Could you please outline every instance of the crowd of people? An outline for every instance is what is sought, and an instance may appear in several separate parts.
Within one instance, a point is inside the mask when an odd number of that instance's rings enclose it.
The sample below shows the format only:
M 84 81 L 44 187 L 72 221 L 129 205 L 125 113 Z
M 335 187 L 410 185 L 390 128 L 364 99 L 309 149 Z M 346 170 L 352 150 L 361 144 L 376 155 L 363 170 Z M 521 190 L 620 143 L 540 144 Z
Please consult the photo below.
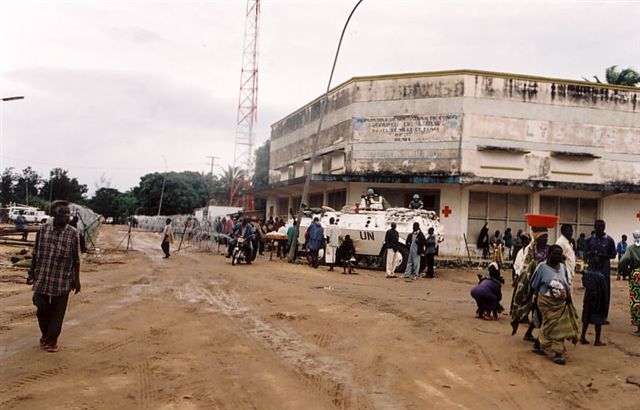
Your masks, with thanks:
M 625 235 L 617 245 L 607 233 L 605 220 L 596 220 L 592 234 L 574 241 L 572 225 L 565 224 L 560 227 L 561 235 L 554 245 L 548 245 L 548 224 L 530 223 L 532 236 L 521 231 L 509 242 L 497 232 L 495 243 L 509 243 L 507 257 L 514 257 L 513 290 L 509 310 L 512 334 L 516 334 L 521 323 L 527 326 L 523 339 L 532 343 L 532 352 L 542 355 L 552 352 L 555 364 L 566 364 L 565 341 L 588 345 L 587 332 L 592 324 L 596 332 L 593 346 L 605 346 L 602 336 L 603 326 L 608 324 L 611 299 L 611 260 L 618 257 L 618 277 L 629 280 L 629 301 L 631 322 L 636 328 L 632 335 L 640 336 L 640 229 L 633 232 L 633 243 L 627 244 Z M 80 293 L 80 255 L 82 247 L 80 234 L 71 217 L 68 201 L 53 201 L 52 206 L 53 223 L 41 225 L 37 233 L 27 283 L 33 286 L 33 299 L 41 332 L 40 345 L 45 351 L 56 352 L 60 349 L 58 342 L 70 292 Z M 325 250 L 324 260 L 332 272 L 337 264 L 345 273 L 355 273 L 352 265 L 357 252 L 349 235 L 342 235 L 335 219 L 331 217 L 325 229 L 315 217 L 305 233 L 305 243 L 310 267 L 318 268 L 321 259 L 320 250 Z M 277 232 L 286 237 L 287 246 L 293 245 L 295 225 L 285 228 L 283 221 L 276 219 L 263 222 L 256 218 L 239 215 L 235 218 L 221 218 L 215 223 L 233 239 L 240 237 L 247 239 L 251 260 L 264 249 L 264 234 Z M 476 317 L 495 321 L 502 310 L 503 287 L 505 280 L 500 273 L 502 267 L 499 261 L 492 261 L 485 275 L 478 275 L 479 282 L 470 292 L 477 304 Z M 434 256 L 437 252 L 437 241 L 431 227 L 424 235 L 416 222 L 405 241 L 409 251 L 404 278 L 417 279 L 423 257 L 427 264 L 426 277 L 434 277 Z M 400 236 L 393 222 L 385 235 L 386 277 L 394 277 L 401 259 Z M 581 317 L 574 303 L 574 289 L 579 272 L 584 290 Z M 173 240 L 172 220 L 167 218 L 162 243 L 165 257 L 169 257 L 168 247 Z M 587 266 L 580 272 L 576 271 L 577 260 L 582 260 Z
M 531 226 L 532 238 L 526 233 L 519 231 L 515 238 L 500 238 L 498 230 L 486 243 L 502 244 L 510 251 L 503 255 L 500 248 L 494 245 L 494 252 L 500 252 L 499 257 L 493 256 L 487 274 L 479 276 L 479 283 L 470 291 L 477 304 L 477 317 L 485 319 L 497 318 L 496 312 L 501 309 L 502 292 L 501 287 L 504 281 L 499 272 L 501 268 L 500 257 L 513 257 L 513 292 L 510 304 L 512 334 L 516 334 L 520 324 L 527 324 L 523 339 L 533 343 L 532 352 L 543 355 L 550 351 L 556 364 L 566 364 L 564 341 L 588 345 L 587 332 L 590 325 L 594 325 L 595 335 L 594 346 L 606 345 L 602 338 L 602 325 L 609 325 L 609 310 L 611 299 L 611 259 L 618 258 L 618 278 L 629 278 L 631 323 L 636 329 L 633 334 L 640 337 L 640 230 L 633 232 L 634 243 L 628 246 L 625 234 L 618 245 L 605 231 L 606 222 L 596 219 L 591 237 L 582 234 L 576 242 L 573 238 L 573 226 L 564 223 L 560 229 L 561 234 L 555 244 L 548 245 L 548 226 Z M 581 259 L 586 266 L 580 274 L 584 292 L 581 317 L 577 312 L 573 298 L 573 291 L 577 278 L 576 261 Z M 486 223 L 480 235 L 489 233 Z

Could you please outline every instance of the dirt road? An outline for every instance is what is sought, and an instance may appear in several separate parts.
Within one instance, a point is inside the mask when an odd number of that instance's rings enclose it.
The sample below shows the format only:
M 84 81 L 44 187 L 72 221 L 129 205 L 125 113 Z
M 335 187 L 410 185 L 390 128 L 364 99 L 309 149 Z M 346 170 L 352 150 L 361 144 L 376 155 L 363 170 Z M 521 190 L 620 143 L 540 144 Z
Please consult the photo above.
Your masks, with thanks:
M 361 271 L 355 276 L 260 258 L 254 265 L 233 266 L 222 256 L 190 249 L 162 260 L 157 234 L 137 232 L 133 236 L 134 252 L 112 251 L 125 233 L 110 226 L 104 227 L 97 242 L 103 253 L 89 256 L 83 266 L 83 292 L 71 297 L 60 341 L 63 350 L 52 355 L 37 348 L 39 335 L 29 287 L 18 283 L 25 274 L 3 264 L 0 271 L 0 409 L 473 409 L 638 409 L 640 387 L 625 382 L 630 376 L 640 380 L 640 340 L 629 333 L 626 284 L 613 280 L 612 325 L 604 327 L 605 347 L 569 346 L 567 366 L 559 366 L 530 352 L 531 345 L 511 335 L 507 316 L 494 323 L 474 319 L 475 306 L 468 294 L 478 271 L 440 270 L 436 279 L 412 282 L 384 279 L 382 271 Z M 582 294 L 578 289 L 576 299 L 581 306 Z M 508 299 L 512 288 L 502 288 Z

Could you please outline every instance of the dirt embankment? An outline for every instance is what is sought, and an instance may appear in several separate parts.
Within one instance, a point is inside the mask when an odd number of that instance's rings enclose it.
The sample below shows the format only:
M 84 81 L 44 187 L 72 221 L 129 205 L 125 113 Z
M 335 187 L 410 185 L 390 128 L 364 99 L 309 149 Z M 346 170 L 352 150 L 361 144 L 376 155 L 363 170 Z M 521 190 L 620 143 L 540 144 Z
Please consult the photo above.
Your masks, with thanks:
M 0 408 L 31 409 L 141 408 L 158 409 L 563 409 L 637 409 L 640 387 L 626 382 L 629 377 L 640 379 L 640 340 L 630 335 L 626 284 L 613 280 L 612 324 L 604 328 L 605 347 L 569 346 L 567 366 L 559 366 L 530 352 L 530 344 L 511 336 L 507 316 L 494 323 L 473 319 L 474 305 L 468 294 L 478 271 L 440 270 L 436 279 L 412 282 L 384 279 L 381 271 L 359 271 L 359 275 L 348 275 L 260 258 L 255 265 L 231 266 L 228 259 L 214 253 L 201 253 L 191 248 L 162 260 L 158 235 L 135 231 L 132 253 L 113 249 L 126 233 L 106 225 L 97 240 L 102 253 L 88 256 L 83 265 L 83 293 L 71 297 L 60 341 L 63 350 L 55 354 L 43 352 L 37 346 L 39 334 L 29 288 L 21 283 L 25 272 L 14 270 L 4 262 L 0 264 L 0 355 L 2 366 L 0 381 Z M 577 289 L 575 298 L 580 305 L 583 293 Z M 505 298 L 510 297 L 511 288 L 504 287 Z M 1 248 L 0 255 L 5 257 L 10 249 Z

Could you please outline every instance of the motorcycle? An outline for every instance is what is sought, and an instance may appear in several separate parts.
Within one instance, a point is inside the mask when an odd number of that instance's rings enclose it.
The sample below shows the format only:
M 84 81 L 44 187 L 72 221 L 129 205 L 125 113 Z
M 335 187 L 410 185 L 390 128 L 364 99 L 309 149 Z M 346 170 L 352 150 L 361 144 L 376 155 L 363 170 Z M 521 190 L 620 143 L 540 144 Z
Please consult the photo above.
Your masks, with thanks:
M 251 239 L 246 239 L 239 236 L 236 240 L 231 256 L 231 261 L 232 265 L 236 265 L 243 261 L 247 263 L 247 264 L 251 264 L 251 257 L 249 244 Z

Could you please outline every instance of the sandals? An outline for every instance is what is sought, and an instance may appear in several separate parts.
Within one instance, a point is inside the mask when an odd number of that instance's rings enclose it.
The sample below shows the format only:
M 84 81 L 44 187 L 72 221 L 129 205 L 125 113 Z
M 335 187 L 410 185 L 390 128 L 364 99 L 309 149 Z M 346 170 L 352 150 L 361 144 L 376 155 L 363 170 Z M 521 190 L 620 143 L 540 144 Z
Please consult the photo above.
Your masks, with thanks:
M 566 359 L 562 356 L 556 356 L 553 358 L 553 362 L 559 365 L 565 365 L 566 363 Z
M 55 345 L 51 345 L 46 347 L 47 352 L 51 353 L 55 353 L 59 351 L 60 350 L 60 346 L 57 344 Z
M 45 337 L 41 337 L 39 341 L 40 348 L 42 349 L 46 349 L 47 347 L 47 339 Z
M 540 347 L 533 347 L 532 350 L 532 352 L 539 355 L 544 356 L 545 354 L 544 350 Z

